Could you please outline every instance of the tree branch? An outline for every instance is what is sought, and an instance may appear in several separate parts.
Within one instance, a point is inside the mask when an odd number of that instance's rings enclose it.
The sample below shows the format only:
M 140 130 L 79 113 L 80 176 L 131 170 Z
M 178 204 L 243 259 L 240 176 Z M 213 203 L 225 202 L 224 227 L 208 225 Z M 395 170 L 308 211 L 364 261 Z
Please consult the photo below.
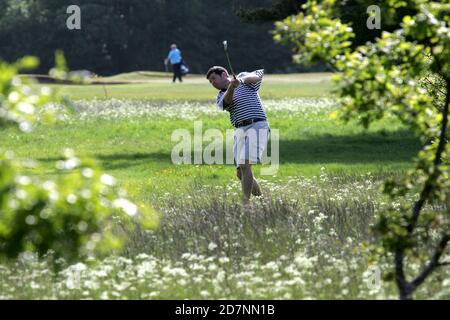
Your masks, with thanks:
M 410 294 L 408 288 L 408 283 L 405 276 L 404 271 L 404 249 L 402 248 L 397 248 L 395 252 L 395 277 L 396 283 L 398 288 L 400 292 L 400 299 L 403 300 L 408 299 Z
M 404 247 L 402 246 L 397 247 L 395 254 L 395 269 L 397 285 L 400 292 L 400 299 L 411 299 L 411 294 L 431 273 L 439 264 L 439 260 L 450 239 L 449 234 L 443 234 L 442 238 L 429 261 L 430 261 L 420 274 L 411 282 L 407 282 L 404 272 Z M 445 77 L 446 85 L 446 97 L 444 107 L 442 111 L 443 118 L 438 145 L 433 163 L 435 170 L 442 162 L 442 157 L 447 141 L 446 134 L 448 123 L 450 96 L 450 79 Z M 438 171 L 434 170 L 427 180 L 418 200 L 414 205 L 412 218 L 407 227 L 407 238 L 410 238 L 415 228 L 421 211 L 433 188 L 433 181 L 438 178 Z
M 428 264 L 424 269 L 411 283 L 412 284 L 414 288 L 418 287 L 430 274 L 434 269 L 441 265 L 450 264 L 449 262 L 441 263 L 439 263 L 439 260 L 447 245 L 450 239 L 450 236 L 447 234 L 443 234 L 441 239 L 432 256 L 429 263 Z
M 448 120 L 450 97 L 450 79 L 446 79 L 446 98 L 442 114 L 443 117 L 441 130 L 439 138 L 439 142 L 433 163 L 433 165 L 435 168 L 442 163 L 442 153 L 444 152 L 446 143 L 447 143 L 446 137 L 446 133 L 448 124 Z M 432 182 L 438 177 L 435 169 L 432 174 L 428 178 L 418 200 L 414 205 L 412 219 L 407 228 L 409 237 L 411 235 L 417 223 L 418 218 L 421 211 L 428 197 L 432 190 Z
M 437 87 L 436 88 L 436 84 L 432 82 L 431 81 L 428 77 L 427 75 L 424 79 L 425 79 L 428 84 L 434 87 L 435 87 L 435 88 L 440 94 L 444 95 L 446 94 L 445 91 L 444 92 L 441 88 Z

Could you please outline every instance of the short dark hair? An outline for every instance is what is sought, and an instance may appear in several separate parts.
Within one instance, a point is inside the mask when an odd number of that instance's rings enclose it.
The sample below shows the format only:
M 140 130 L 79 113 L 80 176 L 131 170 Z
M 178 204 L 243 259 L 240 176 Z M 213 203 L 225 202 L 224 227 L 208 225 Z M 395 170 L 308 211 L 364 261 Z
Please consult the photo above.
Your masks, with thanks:
M 206 75 L 206 78 L 209 79 L 209 76 L 213 73 L 217 73 L 215 74 L 221 75 L 225 72 L 228 73 L 228 72 L 224 67 L 218 66 L 214 66 L 210 68 L 209 69 Z

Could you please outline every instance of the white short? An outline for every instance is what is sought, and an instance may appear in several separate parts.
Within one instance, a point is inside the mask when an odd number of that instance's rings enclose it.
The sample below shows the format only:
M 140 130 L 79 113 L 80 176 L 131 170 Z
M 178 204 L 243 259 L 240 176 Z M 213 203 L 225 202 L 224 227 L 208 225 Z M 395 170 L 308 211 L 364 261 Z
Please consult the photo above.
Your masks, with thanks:
M 248 163 L 255 164 L 260 162 L 268 141 L 270 129 L 267 121 L 261 121 L 236 129 L 234 136 L 234 162 L 237 168 L 242 164 Z

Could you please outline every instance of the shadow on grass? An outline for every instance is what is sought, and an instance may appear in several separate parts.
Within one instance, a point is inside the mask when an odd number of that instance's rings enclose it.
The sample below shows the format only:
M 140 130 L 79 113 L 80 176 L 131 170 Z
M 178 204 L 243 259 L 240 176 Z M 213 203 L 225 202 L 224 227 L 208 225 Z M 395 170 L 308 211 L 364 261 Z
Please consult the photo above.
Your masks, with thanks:
M 301 164 L 316 163 L 342 163 L 346 164 L 367 163 L 383 163 L 410 162 L 420 147 L 420 141 L 411 133 L 404 130 L 391 133 L 385 133 L 381 132 L 342 136 L 330 135 L 324 135 L 295 140 L 280 140 L 280 163 L 297 163 Z M 103 168 L 107 170 L 117 170 L 144 165 L 149 162 L 165 165 L 172 165 L 171 152 L 152 152 L 146 153 L 138 152 L 122 153 L 102 154 L 88 154 L 98 160 Z M 45 162 L 53 162 L 62 159 L 58 157 L 54 158 L 43 158 L 37 160 Z M 192 153 L 191 160 L 195 159 Z
M 170 153 L 158 152 L 154 153 L 123 153 L 101 154 L 88 154 L 85 156 L 96 159 L 103 169 L 108 170 L 118 170 L 136 166 L 144 165 L 149 162 L 153 163 L 156 162 L 166 164 L 171 164 L 171 157 Z M 36 159 L 41 162 L 54 162 L 64 159 L 61 157 L 50 157 L 46 158 Z
M 398 162 L 410 162 L 420 148 L 420 142 L 411 132 L 405 131 L 398 131 L 391 133 L 380 132 L 372 133 L 365 133 L 357 135 L 338 136 L 332 135 L 323 135 L 315 137 L 308 137 L 304 139 L 290 140 L 280 140 L 280 163 L 344 163 L 348 164 L 363 163 Z
M 118 170 L 128 168 L 128 167 L 144 165 L 149 162 L 155 162 L 167 164 L 172 164 L 170 153 L 158 152 L 153 153 L 128 153 L 130 154 L 123 153 L 103 155 L 93 155 L 94 158 L 101 161 L 101 165 L 103 169 L 108 170 Z

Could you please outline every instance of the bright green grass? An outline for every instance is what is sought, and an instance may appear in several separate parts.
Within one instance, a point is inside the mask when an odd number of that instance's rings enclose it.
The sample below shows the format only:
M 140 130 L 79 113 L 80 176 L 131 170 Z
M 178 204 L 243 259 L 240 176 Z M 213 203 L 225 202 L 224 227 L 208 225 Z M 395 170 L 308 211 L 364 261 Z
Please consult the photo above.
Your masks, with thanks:
M 13 149 L 19 157 L 29 157 L 37 160 L 43 165 L 37 172 L 41 174 L 53 174 L 55 161 L 60 159 L 63 148 L 73 148 L 79 156 L 87 156 L 96 158 L 105 170 L 119 179 L 132 193 L 140 198 L 148 198 L 150 194 L 157 192 L 187 192 L 195 182 L 217 185 L 225 185 L 235 178 L 233 165 L 172 165 L 171 152 L 177 141 L 171 141 L 171 133 L 177 129 L 186 129 L 193 132 L 193 121 L 183 119 L 143 117 L 139 118 L 109 120 L 105 119 L 79 120 L 68 123 L 60 123 L 52 126 L 42 125 L 37 126 L 33 134 L 17 134 L 13 131 L 2 132 L 9 139 L 4 139 L 1 145 L 3 149 Z M 396 122 L 379 123 L 367 132 L 355 124 L 342 125 L 329 119 L 328 112 L 321 112 L 315 115 L 292 114 L 287 112 L 268 112 L 272 129 L 278 129 L 280 133 L 280 166 L 276 175 L 263 177 L 266 179 L 282 181 L 291 176 L 310 176 L 319 175 L 321 167 L 333 172 L 358 173 L 371 172 L 402 171 L 410 167 L 411 159 L 419 146 L 413 135 L 405 131 Z M 224 132 L 231 127 L 225 113 L 198 119 L 203 121 L 203 132 L 210 128 L 216 128 Z M 254 172 L 259 176 L 259 169 Z M 205 141 L 204 147 L 210 143 Z
M 219 111 L 209 114 L 195 113 L 195 109 L 217 110 L 213 103 L 216 92 L 202 76 L 188 76 L 182 84 L 171 84 L 170 74 L 137 72 L 100 79 L 102 81 L 139 81 L 144 83 L 105 86 L 109 96 L 129 100 L 125 105 L 133 105 L 139 102 L 157 103 L 161 110 L 175 110 L 175 116 L 157 115 L 119 117 L 113 120 L 104 119 L 97 115 L 98 102 L 87 110 L 87 116 L 82 121 L 75 115 L 71 121 L 50 126 L 38 125 L 32 134 L 17 134 L 13 131 L 4 131 L 0 148 L 14 150 L 18 156 L 36 159 L 43 165 L 34 172 L 43 175 L 53 175 L 55 160 L 59 159 L 64 148 L 73 148 L 79 156 L 95 157 L 105 170 L 119 179 L 133 195 L 143 199 L 156 192 L 187 192 L 195 182 L 217 185 L 224 185 L 234 178 L 235 173 L 232 165 L 172 165 L 171 152 L 176 143 L 171 141 L 171 135 L 174 130 L 182 128 L 193 131 L 193 117 L 186 119 L 184 115 L 194 112 L 192 116 L 198 121 L 203 121 L 203 132 L 209 128 L 217 128 L 223 132 L 231 127 L 227 114 Z M 391 121 L 378 123 L 367 132 L 353 122 L 346 125 L 329 119 L 330 108 L 312 112 L 302 112 L 302 97 L 330 97 L 330 73 L 314 74 L 266 75 L 261 91 L 263 102 L 272 101 L 273 106 L 286 106 L 285 110 L 267 109 L 272 130 L 277 128 L 280 133 L 280 166 L 276 175 L 264 178 L 282 180 L 290 176 L 311 176 L 318 175 L 322 167 L 335 172 L 353 173 L 403 171 L 410 167 L 412 159 L 419 145 L 412 134 L 404 131 L 398 123 Z M 104 98 L 104 89 L 102 85 L 87 85 L 83 86 L 59 86 L 63 92 L 71 95 L 74 100 Z M 188 101 L 192 104 L 185 105 L 180 101 Z M 293 109 L 289 109 L 292 103 L 297 106 Z M 322 100 L 317 100 L 318 109 Z

